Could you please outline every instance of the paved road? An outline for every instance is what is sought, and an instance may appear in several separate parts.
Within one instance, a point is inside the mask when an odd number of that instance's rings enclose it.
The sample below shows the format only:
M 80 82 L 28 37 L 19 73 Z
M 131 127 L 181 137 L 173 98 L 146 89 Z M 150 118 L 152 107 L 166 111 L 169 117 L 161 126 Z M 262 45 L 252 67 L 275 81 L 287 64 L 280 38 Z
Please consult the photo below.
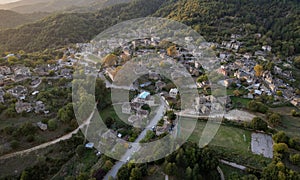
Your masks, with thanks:
M 225 180 L 225 177 L 223 172 L 221 168 L 220 168 L 218 165 L 217 170 L 220 175 L 221 180 Z
M 12 153 L 1 156 L 0 159 L 1 160 L 7 159 L 13 157 L 20 155 L 28 154 L 28 153 L 41 149 L 45 148 L 49 146 L 60 142 L 72 138 L 73 135 L 78 133 L 79 130 L 90 123 L 90 121 L 92 118 L 96 109 L 96 105 L 95 104 L 94 110 L 86 121 L 78 127 L 78 128 L 71 132 L 59 138 L 49 142 L 47 142 L 43 144 L 33 147 L 29 149 L 24 150 Z
M 220 160 L 221 163 L 225 164 L 230 166 L 244 171 L 244 169 L 245 171 L 247 167 L 246 167 L 242 165 L 241 165 L 231 162 L 224 160 Z
M 132 148 L 128 149 L 126 153 L 122 156 L 121 160 L 116 163 L 112 168 L 106 175 L 104 178 L 106 180 L 111 176 L 115 178 L 119 170 L 126 162 L 128 157 L 130 158 L 135 152 L 137 152 L 140 148 L 139 142 L 145 137 L 148 130 L 152 130 L 150 129 L 158 123 L 158 122 L 163 116 L 165 112 L 165 109 L 166 107 L 164 102 L 161 97 L 160 99 L 161 103 L 160 104 L 159 108 L 158 108 L 155 116 L 154 117 L 147 126 L 138 137 L 132 145 Z

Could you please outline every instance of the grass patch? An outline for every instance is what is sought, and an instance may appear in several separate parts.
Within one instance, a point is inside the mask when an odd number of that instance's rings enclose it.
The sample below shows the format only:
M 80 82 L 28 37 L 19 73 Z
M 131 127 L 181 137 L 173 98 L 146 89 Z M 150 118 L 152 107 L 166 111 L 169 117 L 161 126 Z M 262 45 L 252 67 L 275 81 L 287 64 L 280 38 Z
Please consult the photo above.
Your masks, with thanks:
M 117 104 L 113 106 L 110 106 L 100 111 L 99 112 L 102 119 L 103 120 L 108 119 L 106 118 L 110 117 L 119 122 L 122 122 L 120 121 L 124 120 L 128 121 L 127 120 L 129 116 L 130 115 L 124 114 L 123 114 L 121 110 L 122 104 Z M 115 113 L 117 112 L 115 111 L 120 112 L 120 116 L 119 117 L 117 113 Z M 122 120 L 120 119 L 122 118 Z M 115 109 L 116 107 L 116 110 Z
M 232 167 L 221 163 L 219 166 L 222 170 L 225 178 L 225 179 L 229 179 L 233 176 L 238 177 L 236 176 L 241 177 L 245 175 L 245 173 L 243 171 Z
M 271 159 L 265 158 L 262 156 L 253 154 L 251 151 L 251 131 L 246 130 L 231 126 L 221 125 L 217 133 L 213 139 L 208 145 L 212 147 L 217 153 L 220 157 L 226 160 L 238 163 L 239 164 L 261 169 L 271 162 Z M 188 140 L 198 144 L 203 131 L 207 122 L 198 120 L 194 130 Z M 186 120 L 187 124 L 184 124 L 184 127 L 193 129 L 193 124 L 195 119 L 190 119 L 190 123 L 188 123 L 188 118 L 181 118 Z M 244 138 L 245 135 L 245 140 Z
M 246 130 L 228 126 L 221 125 L 217 133 L 209 145 L 219 146 L 228 148 L 233 149 L 238 149 L 247 152 L 251 152 L 250 148 L 251 140 L 251 132 Z M 198 121 L 194 130 L 189 139 L 191 141 L 199 144 L 199 140 L 206 125 L 206 122 L 202 121 Z M 245 135 L 245 140 L 244 138 Z
M 248 104 L 251 100 L 251 99 L 239 97 L 233 96 L 230 97 L 233 104 L 233 108 L 246 108 Z
M 300 117 L 293 117 L 290 112 L 292 112 L 290 111 L 297 108 L 293 107 L 279 107 L 277 108 L 273 108 L 271 109 L 272 111 L 280 113 L 282 116 L 282 124 L 275 128 L 279 131 L 283 131 L 286 132 L 287 135 L 291 137 L 296 137 L 300 138 L 300 133 L 299 135 L 300 129 Z

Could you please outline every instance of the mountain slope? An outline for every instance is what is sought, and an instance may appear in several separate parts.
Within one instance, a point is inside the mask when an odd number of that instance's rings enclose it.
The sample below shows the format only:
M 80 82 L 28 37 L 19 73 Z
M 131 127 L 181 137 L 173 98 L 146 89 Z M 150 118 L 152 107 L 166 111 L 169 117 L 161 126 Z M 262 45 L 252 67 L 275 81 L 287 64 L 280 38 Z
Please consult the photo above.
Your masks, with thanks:
M 6 9 L 14 11 L 21 13 L 45 12 L 65 11 L 70 9 L 72 10 L 77 9 L 81 10 L 88 9 L 96 10 L 94 9 L 100 9 L 113 5 L 126 2 L 128 2 L 131 0 L 20 0 L 22 1 L 7 4 L 5 5 L 0 5 L 0 9 Z
M 39 20 L 48 15 L 50 14 L 46 13 L 42 13 L 24 14 L 20 14 L 13 11 L 5 10 L 0 10 L 0 29 L 13 28 L 18 26 L 21 25 L 34 22 L 34 21 Z
M 21 0 L 19 1 L 9 3 L 3 4 L 0 5 L 0 9 L 4 9 L 9 10 L 16 7 L 29 5 L 32 4 L 40 3 L 46 0 Z
M 273 52 L 280 56 L 289 56 L 300 53 L 300 8 L 298 0 L 289 0 L 285 1 L 273 0 L 256 0 L 252 1 L 244 0 L 228 0 L 224 1 L 216 0 L 153 0 L 149 1 L 145 0 L 137 0 L 126 4 L 119 4 L 99 11 L 95 13 L 81 13 L 59 14 L 45 19 L 36 23 L 24 26 L 20 28 L 0 32 L 0 50 L 18 50 L 35 51 L 67 44 L 88 41 L 103 30 L 121 21 L 139 17 L 152 16 L 164 17 L 182 22 L 192 27 L 205 37 L 207 41 L 221 42 L 225 40 L 229 40 L 231 34 L 240 34 L 243 36 L 238 40 L 243 43 L 240 52 L 253 52 L 261 49 L 262 45 L 271 45 Z M 261 38 L 256 38 L 257 33 L 261 34 Z
M 284 56 L 292 55 L 296 53 L 300 53 L 300 2 L 297 0 L 288 0 L 284 1 L 278 0 L 255 0 L 251 1 L 245 0 L 225 0 L 227 1 L 213 0 L 209 1 L 205 0 L 171 0 L 167 3 L 154 14 L 155 16 L 164 17 L 182 22 L 193 27 L 209 41 L 216 41 L 220 43 L 224 40 L 228 40 L 231 34 L 242 34 L 245 36 L 241 39 L 244 43 L 245 51 L 252 51 L 261 49 L 261 45 L 267 44 L 272 46 L 274 52 L 279 52 Z M 263 37 L 257 40 L 254 35 L 259 32 Z M 260 46 L 253 46 L 253 44 L 260 44 Z
M 0 32 L 0 50 L 5 51 L 15 51 L 19 50 L 32 51 L 38 51 L 47 48 L 51 48 L 64 45 L 71 43 L 85 42 L 90 40 L 102 31 L 115 24 L 122 21 L 147 16 L 153 14 L 165 0 L 137 0 L 130 3 L 117 5 L 107 8 L 96 13 L 71 13 L 59 14 L 51 16 L 35 23 L 26 25 L 16 29 L 7 30 Z

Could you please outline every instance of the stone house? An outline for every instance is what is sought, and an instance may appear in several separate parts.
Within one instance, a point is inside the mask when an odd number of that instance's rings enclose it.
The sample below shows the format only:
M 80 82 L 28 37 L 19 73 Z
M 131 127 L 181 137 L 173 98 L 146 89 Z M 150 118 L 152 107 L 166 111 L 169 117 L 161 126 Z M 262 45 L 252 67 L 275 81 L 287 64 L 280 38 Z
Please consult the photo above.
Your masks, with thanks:
M 27 112 L 31 112 L 32 108 L 31 104 L 29 103 L 27 103 L 19 101 L 15 104 L 15 109 L 17 113 Z
M 169 96 L 173 98 L 176 98 L 179 92 L 177 88 L 172 88 L 169 93 Z
M 47 124 L 41 123 L 43 122 L 38 122 L 37 125 L 41 130 L 46 131 L 48 127 Z
M 131 114 L 131 107 L 130 103 L 124 103 L 122 106 L 122 113 L 127 114 Z

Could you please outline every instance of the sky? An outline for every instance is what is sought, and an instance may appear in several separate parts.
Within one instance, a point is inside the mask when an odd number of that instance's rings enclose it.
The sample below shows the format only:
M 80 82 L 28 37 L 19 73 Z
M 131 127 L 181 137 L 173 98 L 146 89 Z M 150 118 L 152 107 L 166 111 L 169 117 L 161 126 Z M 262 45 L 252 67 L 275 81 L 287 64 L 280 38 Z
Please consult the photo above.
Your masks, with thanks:
M 4 4 L 12 2 L 21 1 L 19 0 L 0 0 L 0 4 Z

